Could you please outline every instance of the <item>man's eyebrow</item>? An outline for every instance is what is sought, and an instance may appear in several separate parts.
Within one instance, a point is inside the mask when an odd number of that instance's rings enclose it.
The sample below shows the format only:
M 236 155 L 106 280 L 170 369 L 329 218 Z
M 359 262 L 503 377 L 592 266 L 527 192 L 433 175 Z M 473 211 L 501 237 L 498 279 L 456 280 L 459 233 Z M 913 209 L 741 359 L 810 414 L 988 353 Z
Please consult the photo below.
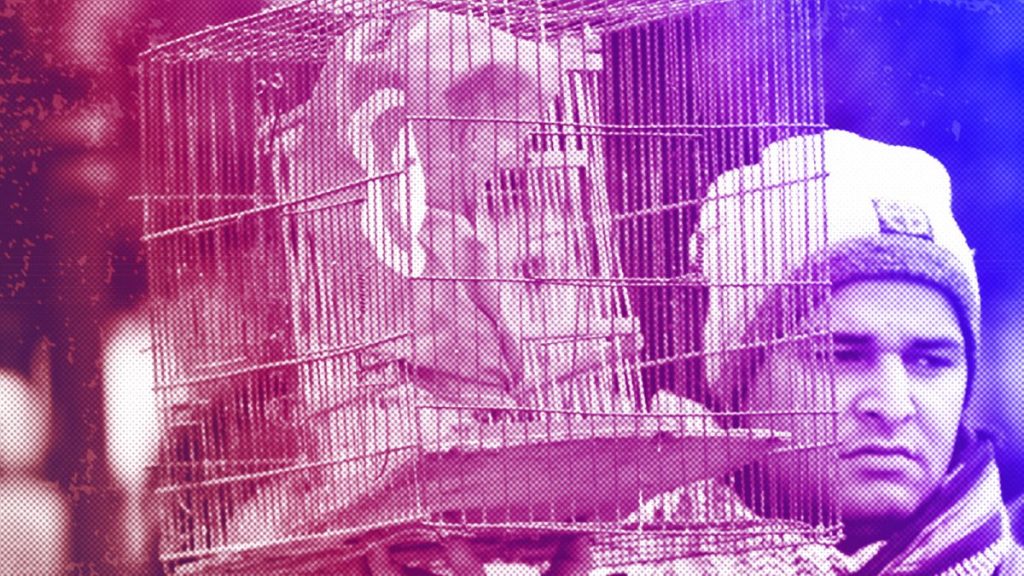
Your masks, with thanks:
M 916 350 L 957 351 L 964 349 L 964 344 L 960 341 L 956 339 L 948 337 L 939 337 L 935 338 L 914 338 L 907 347 Z M 876 341 L 872 336 L 863 334 L 853 333 L 835 333 L 833 336 L 833 343 L 838 346 L 867 346 L 872 344 Z
M 837 345 L 848 346 L 863 346 L 868 345 L 874 342 L 874 338 L 867 335 L 852 333 L 833 333 L 833 343 Z
M 912 341 L 910 347 L 919 350 L 935 350 L 958 351 L 964 348 L 963 343 L 952 338 L 942 337 L 938 338 L 917 338 Z

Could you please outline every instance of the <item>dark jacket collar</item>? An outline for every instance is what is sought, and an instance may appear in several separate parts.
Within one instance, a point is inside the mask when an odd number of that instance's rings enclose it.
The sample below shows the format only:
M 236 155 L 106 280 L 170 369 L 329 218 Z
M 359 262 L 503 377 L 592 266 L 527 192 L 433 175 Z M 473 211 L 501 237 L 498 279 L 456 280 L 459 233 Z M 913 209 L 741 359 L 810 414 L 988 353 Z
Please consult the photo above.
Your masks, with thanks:
M 855 574 L 862 575 L 883 574 L 904 563 L 911 564 L 915 572 L 926 574 L 938 574 L 977 556 L 999 548 L 1001 539 L 1010 540 L 1005 520 L 1006 514 L 998 489 L 998 477 L 991 443 L 968 433 L 956 452 L 950 472 L 943 482 L 906 522 L 902 527 L 890 536 L 877 554 Z M 946 542 L 942 547 L 928 543 L 937 541 Z

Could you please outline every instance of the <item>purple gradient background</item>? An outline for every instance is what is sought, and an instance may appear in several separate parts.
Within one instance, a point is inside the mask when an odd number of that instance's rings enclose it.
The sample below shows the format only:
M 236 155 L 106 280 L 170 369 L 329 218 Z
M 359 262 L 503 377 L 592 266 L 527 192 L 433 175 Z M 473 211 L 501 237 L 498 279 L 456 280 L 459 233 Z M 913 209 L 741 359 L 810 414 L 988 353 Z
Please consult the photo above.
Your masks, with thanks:
M 72 572 L 124 573 L 115 560 L 121 541 L 108 529 L 125 497 L 113 481 L 105 453 L 100 361 L 103 328 L 109 320 L 132 308 L 145 292 L 144 263 L 140 256 L 141 207 L 128 199 L 138 193 L 136 54 L 150 44 L 259 10 L 258 0 L 4 0 L 0 20 L 0 365 L 28 372 L 33 345 L 44 335 L 51 342 L 55 438 L 46 474 L 67 492 L 75 511 Z M 1024 254 L 1024 117 L 1024 0 L 823 0 L 829 16 L 824 31 L 826 119 L 830 125 L 880 140 L 923 148 L 943 162 L 952 174 L 955 211 L 970 243 L 976 248 L 983 303 L 983 361 L 973 414 L 1002 436 L 999 454 L 1007 499 L 1024 492 L 1024 402 L 1019 395 L 1024 345 Z

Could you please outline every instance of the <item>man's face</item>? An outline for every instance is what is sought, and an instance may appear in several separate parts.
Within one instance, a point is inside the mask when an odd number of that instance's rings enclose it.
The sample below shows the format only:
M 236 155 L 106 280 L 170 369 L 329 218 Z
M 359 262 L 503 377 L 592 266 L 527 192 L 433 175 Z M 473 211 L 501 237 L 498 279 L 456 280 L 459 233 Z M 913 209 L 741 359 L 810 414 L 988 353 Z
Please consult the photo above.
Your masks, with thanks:
M 845 519 L 852 521 L 876 521 L 906 517 L 938 486 L 950 462 L 966 389 L 967 363 L 964 340 L 955 310 L 941 292 L 927 285 L 893 280 L 851 282 L 833 293 L 830 322 L 834 334 L 835 404 L 837 411 L 838 468 L 835 477 L 815 476 L 813 467 L 794 465 L 798 458 L 781 459 L 776 465 L 781 480 L 797 489 L 811 481 L 821 481 L 826 493 L 836 498 Z M 827 347 L 804 343 L 773 350 L 750 393 L 753 410 L 820 409 L 828 402 L 827 378 L 811 377 L 815 394 L 791 385 L 795 376 L 822 373 L 828 353 Z M 794 442 L 822 440 L 822 426 L 790 426 Z M 814 326 L 826 326 L 826 310 L 818 308 L 807 321 Z M 760 425 L 808 422 L 799 418 L 763 420 Z

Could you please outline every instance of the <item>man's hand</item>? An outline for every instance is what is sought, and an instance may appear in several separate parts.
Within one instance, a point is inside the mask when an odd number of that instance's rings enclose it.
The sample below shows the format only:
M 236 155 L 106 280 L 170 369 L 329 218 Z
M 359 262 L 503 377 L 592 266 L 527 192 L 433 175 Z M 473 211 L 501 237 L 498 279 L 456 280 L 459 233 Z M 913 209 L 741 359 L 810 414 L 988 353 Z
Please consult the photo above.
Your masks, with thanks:
M 586 536 L 574 536 L 565 538 L 558 548 L 552 560 L 550 568 L 545 572 L 543 576 L 585 576 L 593 567 L 593 563 L 591 551 L 591 539 Z
M 449 538 L 441 542 L 445 562 L 449 568 L 448 573 L 458 576 L 487 576 L 483 563 L 472 550 L 468 541 L 460 538 Z M 405 567 L 394 561 L 387 547 L 375 547 L 367 555 L 367 564 L 371 576 L 409 576 L 411 568 Z M 415 569 L 417 574 L 432 574 L 426 570 Z

